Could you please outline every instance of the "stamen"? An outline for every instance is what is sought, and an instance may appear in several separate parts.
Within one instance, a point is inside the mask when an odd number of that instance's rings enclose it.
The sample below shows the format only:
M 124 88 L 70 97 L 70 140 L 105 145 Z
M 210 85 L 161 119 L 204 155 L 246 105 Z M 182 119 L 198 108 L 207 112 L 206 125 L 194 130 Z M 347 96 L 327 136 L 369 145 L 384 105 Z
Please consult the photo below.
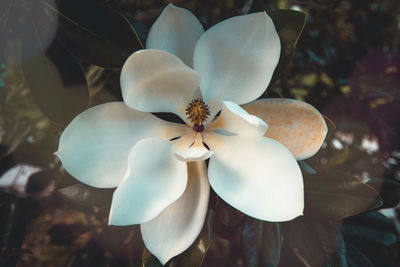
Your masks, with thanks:
M 191 102 L 185 110 L 187 115 L 188 120 L 194 124 L 193 129 L 197 132 L 202 132 L 204 129 L 203 122 L 207 119 L 210 114 L 209 108 L 207 104 L 201 99 L 196 99 Z

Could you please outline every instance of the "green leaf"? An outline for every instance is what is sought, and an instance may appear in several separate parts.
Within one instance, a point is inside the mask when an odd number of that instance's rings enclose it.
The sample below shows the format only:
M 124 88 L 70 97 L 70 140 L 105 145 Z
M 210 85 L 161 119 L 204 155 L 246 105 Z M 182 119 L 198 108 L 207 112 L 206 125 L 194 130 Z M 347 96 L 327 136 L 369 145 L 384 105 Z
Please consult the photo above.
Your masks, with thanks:
M 308 215 L 313 214 L 321 218 L 332 220 L 338 220 L 364 212 L 378 207 L 382 205 L 382 200 L 378 193 L 373 188 L 348 174 L 340 172 L 333 172 L 335 173 L 323 174 L 314 174 L 314 175 L 303 173 L 305 196 L 305 214 Z
M 45 0 L 41 0 L 45 8 L 50 12 L 58 14 L 59 28 L 58 37 L 62 42 L 63 45 L 77 57 L 91 64 L 107 68 L 122 68 L 124 61 L 134 52 L 145 47 L 135 29 L 139 24 L 132 24 L 132 20 L 127 18 L 123 13 L 109 7 L 89 1 L 79 1 L 75 0 L 67 1 L 59 1 L 59 6 L 57 7 Z
M 23 72 L 28 86 L 31 91 L 34 101 L 42 112 L 50 119 L 60 125 L 65 125 L 71 121 L 74 117 L 88 107 L 89 95 L 85 77 L 80 66 L 73 56 L 69 53 L 55 40 L 46 50 L 41 41 L 41 37 L 46 36 L 46 31 L 31 21 L 26 30 L 22 48 L 22 56 L 24 59 L 22 66 Z
M 285 245 L 287 245 L 293 252 L 296 257 L 306 266 L 331 266 L 344 267 L 348 266 L 346 256 L 345 244 L 342 236 L 340 232 L 328 223 L 324 223 L 308 220 L 304 217 L 300 217 L 291 222 L 281 223 L 281 227 Z
M 272 78 L 269 87 L 271 87 L 287 68 L 289 65 L 293 56 L 296 46 L 304 27 L 306 17 L 304 13 L 297 11 L 286 9 L 276 10 L 268 12 L 268 16 L 269 15 L 273 21 L 276 29 L 280 38 L 281 44 L 281 53 L 280 57 L 279 62 L 275 70 Z
M 393 208 L 397 206 L 400 200 L 400 183 L 394 180 L 382 179 L 371 179 L 371 180 L 367 182 L 367 184 L 374 188 L 377 192 L 379 192 L 383 200 L 383 204 L 380 208 L 384 209 L 385 208 Z
M 213 210 L 209 210 L 205 223 L 201 232 L 196 240 L 186 251 L 179 255 L 174 259 L 176 266 L 183 267 L 190 267 L 201 266 L 211 244 L 211 238 L 213 231 L 213 224 L 215 215 Z
M 373 263 L 369 260 L 367 256 L 365 255 L 360 251 L 351 243 L 346 241 L 345 243 L 346 249 L 347 259 L 349 266 L 356 267 L 374 267 Z
M 278 266 L 281 253 L 281 245 L 279 224 L 275 223 L 270 223 L 261 221 L 247 216 L 242 233 L 242 243 L 243 259 L 245 266 L 266 266 L 270 267 L 274 266 Z
M 378 245 L 385 246 L 390 246 L 398 241 L 397 233 L 396 229 L 393 224 L 388 218 L 376 211 L 367 213 L 345 219 L 341 228 L 344 236 L 349 239 L 353 242 L 360 244 Z
M 70 202 L 74 204 L 89 207 L 95 206 L 99 207 L 105 211 L 108 211 L 111 205 L 112 195 L 115 189 L 100 189 L 92 187 L 86 185 L 81 183 L 69 185 L 63 187 L 59 187 L 56 191 L 56 194 L 65 200 Z M 65 173 L 61 179 L 68 179 L 69 174 Z
M 240 223 L 240 222 L 244 216 L 244 214 L 239 211 L 228 204 L 220 198 L 218 196 L 216 207 L 215 206 L 217 216 L 220 221 L 225 225 L 229 227 L 231 227 L 236 225 Z

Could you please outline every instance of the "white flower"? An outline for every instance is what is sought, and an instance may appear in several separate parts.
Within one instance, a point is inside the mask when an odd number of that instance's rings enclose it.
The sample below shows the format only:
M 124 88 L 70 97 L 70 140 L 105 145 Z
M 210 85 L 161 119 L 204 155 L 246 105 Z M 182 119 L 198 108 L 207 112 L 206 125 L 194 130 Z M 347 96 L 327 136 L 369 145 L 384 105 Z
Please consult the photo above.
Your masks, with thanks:
M 168 5 L 151 28 L 145 49 L 132 54 L 124 64 L 121 74 L 121 85 L 124 102 L 108 103 L 90 108 L 76 117 L 63 132 L 57 153 L 67 171 L 78 180 L 91 186 L 103 188 L 117 187 L 113 197 L 109 220 L 111 225 L 124 225 L 139 224 L 146 247 L 164 264 L 171 258 L 187 249 L 196 239 L 203 226 L 208 205 L 210 185 L 221 198 L 234 207 L 248 215 L 258 219 L 277 222 L 290 220 L 302 214 L 304 205 L 303 180 L 296 159 L 304 159 L 316 153 L 321 145 L 326 133 L 326 126 L 321 114 L 309 105 L 296 100 L 280 99 L 270 99 L 258 100 L 243 107 L 262 119 L 248 113 L 240 106 L 258 98 L 267 87 L 280 57 L 280 41 L 272 21 L 265 12 L 231 18 L 215 25 L 205 32 L 196 17 L 187 10 Z M 148 112 L 172 112 L 180 116 L 187 124 L 177 124 L 164 121 Z M 208 170 L 204 161 L 209 158 Z M 220 115 L 213 120 L 221 109 Z

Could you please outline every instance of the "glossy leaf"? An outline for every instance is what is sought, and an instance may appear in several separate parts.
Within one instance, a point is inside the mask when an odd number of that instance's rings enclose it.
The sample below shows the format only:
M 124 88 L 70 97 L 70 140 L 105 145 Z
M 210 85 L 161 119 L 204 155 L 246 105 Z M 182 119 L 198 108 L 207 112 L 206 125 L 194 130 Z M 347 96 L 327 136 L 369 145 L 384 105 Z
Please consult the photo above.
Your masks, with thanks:
M 239 211 L 228 204 L 220 198 L 217 198 L 216 208 L 215 206 L 217 216 L 220 221 L 225 225 L 229 227 L 235 226 L 235 225 L 239 224 L 242 219 L 245 215 Z
M 380 208 L 384 209 L 385 208 L 393 208 L 397 206 L 400 200 L 400 183 L 394 180 L 385 179 L 371 179 L 367 184 L 374 188 L 377 192 L 379 192 L 383 200 L 383 204 Z
M 79 1 L 75 0 L 67 1 L 59 1 L 59 6 L 56 7 L 46 0 L 41 0 L 45 8 L 52 12 L 58 14 L 60 30 L 59 29 L 58 37 L 62 42 L 75 56 L 89 63 L 107 68 L 121 68 L 127 57 L 144 46 L 135 30 L 136 25 L 133 25 L 122 13 L 111 8 L 91 1 Z
M 42 112 L 51 120 L 61 125 L 65 125 L 77 115 L 88 107 L 89 95 L 85 77 L 80 66 L 73 56 L 69 53 L 56 41 L 51 44 L 45 52 L 42 48 L 41 37 L 46 35 L 45 30 L 37 26 L 34 22 L 30 22 L 26 31 L 22 49 L 22 55 L 25 60 L 22 64 L 23 72 L 28 86 L 31 91 L 34 101 Z
M 352 244 L 349 242 L 345 242 L 346 249 L 347 259 L 349 266 L 354 267 L 374 267 L 373 263 L 369 260 L 367 256 L 365 255 Z
M 242 243 L 243 259 L 245 266 L 266 266 L 270 267 L 274 266 L 278 266 L 281 253 L 281 248 L 280 229 L 278 223 L 274 223 L 264 222 L 247 216 L 242 233 Z
M 271 87 L 274 83 L 282 74 L 286 70 L 290 63 L 292 58 L 299 39 L 304 27 L 305 23 L 305 14 L 301 12 L 287 9 L 288 10 L 283 9 L 281 10 L 276 10 L 268 12 L 268 14 L 272 19 L 273 21 L 281 41 L 281 53 L 279 61 L 272 78 L 269 87 Z
M 346 267 L 348 266 L 346 257 L 345 244 L 342 236 L 340 232 L 328 223 L 322 223 L 309 220 L 302 217 L 293 221 L 281 224 L 280 223 L 285 244 L 289 247 L 300 261 L 306 266 L 329 266 Z
M 113 193 L 115 189 L 99 189 L 92 187 L 86 185 L 81 183 L 77 183 L 75 184 L 69 184 L 65 186 L 59 186 L 57 190 L 56 189 L 56 194 L 65 200 L 75 204 L 83 206 L 90 207 L 96 206 L 101 208 L 108 213 L 110 207 Z M 69 174 L 65 173 L 61 179 L 68 179 Z
M 358 244 L 380 245 L 385 246 L 389 246 L 393 244 L 398 241 L 397 232 L 393 224 L 388 218 L 376 211 L 363 214 L 349 218 L 343 221 L 343 224 L 341 228 L 344 236 L 349 239 Z
M 315 214 L 316 216 L 330 220 L 338 220 L 364 212 L 378 207 L 382 205 L 382 200 L 378 193 L 373 188 L 348 174 L 340 172 L 335 172 L 327 174 L 317 174 L 311 175 L 303 172 L 305 196 L 305 215 Z

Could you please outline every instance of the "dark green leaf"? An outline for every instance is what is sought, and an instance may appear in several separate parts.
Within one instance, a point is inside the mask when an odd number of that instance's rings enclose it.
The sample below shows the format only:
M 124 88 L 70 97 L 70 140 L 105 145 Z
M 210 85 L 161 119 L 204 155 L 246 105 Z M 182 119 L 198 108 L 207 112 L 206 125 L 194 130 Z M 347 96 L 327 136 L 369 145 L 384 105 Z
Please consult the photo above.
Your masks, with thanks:
M 388 218 L 376 211 L 363 214 L 349 218 L 343 221 L 342 230 L 344 236 L 352 241 L 362 244 L 389 246 L 395 243 L 398 239 L 396 230 L 392 222 Z
M 303 173 L 305 196 L 305 215 L 315 214 L 316 216 L 330 220 L 339 220 L 343 218 L 351 216 L 376 208 L 382 205 L 382 200 L 377 192 L 373 188 L 348 174 L 340 172 L 333 172 L 335 173 L 323 174 L 314 174 L 314 175 Z
M 239 211 L 228 204 L 220 198 L 218 198 L 217 203 L 215 208 L 218 219 L 225 225 L 229 227 L 235 226 L 235 225 L 239 224 L 242 219 L 245 215 Z
M 50 119 L 58 124 L 65 125 L 73 119 L 78 114 L 88 107 L 89 95 L 85 77 L 77 61 L 56 41 L 44 52 L 40 37 L 46 35 L 43 29 L 32 22 L 27 27 L 22 49 L 22 54 L 25 61 L 21 64 L 27 84 L 30 89 L 35 102 L 43 113 Z
M 57 7 L 45 0 L 41 0 L 45 7 L 51 12 L 58 14 L 59 25 L 59 29 L 58 37 L 67 48 L 77 57 L 92 64 L 107 68 L 121 68 L 126 59 L 134 52 L 145 47 L 135 30 L 135 27 L 139 27 L 138 24 L 133 25 L 129 19 L 122 13 L 111 8 L 89 1 L 79 1 L 75 0 L 69 1 L 59 1 L 59 6 Z
M 90 207 L 97 206 L 101 208 L 106 211 L 108 211 L 110 207 L 111 203 L 112 196 L 114 189 L 99 189 L 92 187 L 80 183 L 66 186 L 56 190 L 57 195 L 66 200 L 75 204 Z M 65 176 L 69 176 L 67 173 Z
M 346 248 L 347 260 L 350 267 L 374 267 L 374 266 L 370 260 L 360 251 L 353 245 L 349 242 L 345 242 Z
M 270 83 L 271 87 L 275 82 L 287 68 L 292 58 L 300 36 L 303 30 L 305 23 L 305 14 L 301 12 L 292 10 L 276 10 L 268 12 L 268 14 L 272 19 L 281 41 L 281 53 L 278 65 L 277 65 Z
M 328 130 L 326 137 L 327 138 L 328 138 L 332 135 L 336 128 L 336 126 L 334 122 L 324 115 L 322 116 L 324 117 Z
M 212 231 L 214 218 L 214 210 L 209 210 L 205 223 L 201 232 L 196 240 L 190 247 L 190 248 L 174 259 L 176 266 L 183 267 L 192 267 L 201 266 L 210 246 L 211 242 Z
M 394 180 L 382 179 L 371 179 L 367 184 L 374 188 L 377 192 L 379 192 L 383 200 L 383 205 L 379 208 L 393 208 L 397 206 L 400 200 L 400 183 Z
M 343 266 L 347 266 L 345 244 L 342 236 L 340 232 L 328 223 L 321 223 L 308 220 L 302 217 L 293 221 L 280 224 L 284 238 L 284 242 L 305 266 Z
M 277 266 L 279 262 L 281 251 L 280 229 L 278 223 L 270 223 L 247 217 L 246 218 L 242 234 L 242 243 L 243 259 L 245 266 L 269 266 L 267 267 Z

